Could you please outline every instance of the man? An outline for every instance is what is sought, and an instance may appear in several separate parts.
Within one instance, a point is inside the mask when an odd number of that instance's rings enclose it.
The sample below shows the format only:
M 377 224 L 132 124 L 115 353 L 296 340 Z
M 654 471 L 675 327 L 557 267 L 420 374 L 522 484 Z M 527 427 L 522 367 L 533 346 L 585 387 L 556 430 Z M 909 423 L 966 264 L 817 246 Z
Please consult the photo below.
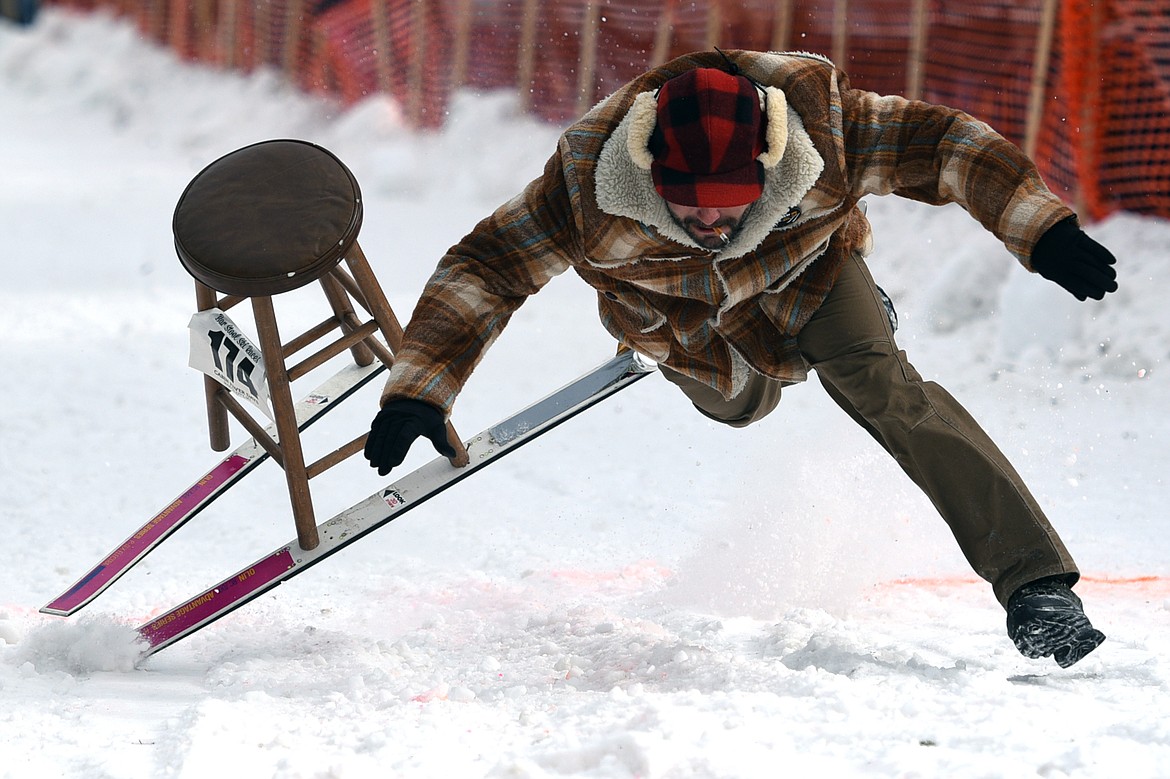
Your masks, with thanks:
M 1024 153 L 982 123 L 957 110 L 851 89 L 844 74 L 818 55 L 742 52 L 689 54 L 635 78 L 566 130 L 540 178 L 482 222 L 442 259 L 416 307 L 367 440 L 365 455 L 381 475 L 402 462 L 413 439 L 424 434 L 441 453 L 452 455 L 443 422 L 469 374 L 524 299 L 569 267 L 597 290 L 601 322 L 619 342 L 653 359 L 705 416 L 736 427 L 755 423 L 776 407 L 783 386 L 804 380 L 811 366 L 832 398 L 891 454 L 945 518 L 973 569 L 988 582 L 1007 613 L 1008 633 L 1022 654 L 1071 666 L 1103 641 L 1070 588 L 1080 577 L 1073 560 L 1015 470 L 969 414 L 940 386 L 922 379 L 895 344 L 890 311 L 866 268 L 871 229 L 858 203 L 863 196 L 893 194 L 932 204 L 958 203 L 1005 244 L 1024 266 L 1061 285 L 1082 300 L 1116 290 L 1113 256 L 1079 229 L 1074 214 L 1049 191 Z

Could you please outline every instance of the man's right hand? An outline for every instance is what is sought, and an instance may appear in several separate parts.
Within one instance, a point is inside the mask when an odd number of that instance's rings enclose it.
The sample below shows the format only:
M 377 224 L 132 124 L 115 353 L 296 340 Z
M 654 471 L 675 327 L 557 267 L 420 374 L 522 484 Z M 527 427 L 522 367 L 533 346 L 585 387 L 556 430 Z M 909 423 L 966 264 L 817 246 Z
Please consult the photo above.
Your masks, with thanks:
M 1115 259 L 1111 252 L 1091 238 L 1079 228 L 1076 217 L 1069 217 L 1050 228 L 1039 240 L 1033 249 L 1031 260 L 1033 268 L 1042 276 L 1058 284 L 1082 301 L 1090 298 L 1101 300 L 1106 294 L 1117 290 Z
M 447 439 L 447 431 L 443 414 L 435 407 L 425 402 L 411 399 L 397 399 L 388 401 L 374 418 L 365 446 L 364 455 L 373 467 L 383 476 L 402 463 L 412 443 L 421 435 L 429 438 L 437 451 L 443 456 L 454 457 L 457 453 Z

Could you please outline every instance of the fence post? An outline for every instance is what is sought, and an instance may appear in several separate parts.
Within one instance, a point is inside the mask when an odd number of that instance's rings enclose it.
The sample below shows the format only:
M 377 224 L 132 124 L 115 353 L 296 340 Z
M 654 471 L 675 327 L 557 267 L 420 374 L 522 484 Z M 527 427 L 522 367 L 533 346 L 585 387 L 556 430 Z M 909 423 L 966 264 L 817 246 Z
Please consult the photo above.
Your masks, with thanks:
M 539 7 L 539 0 L 524 0 L 521 23 L 521 31 L 518 56 L 517 80 L 519 91 L 519 108 L 525 112 L 530 111 L 532 106 L 532 84 L 534 72 L 536 24 Z
M 407 114 L 412 125 L 416 127 L 421 126 L 424 103 L 425 54 L 429 43 L 426 26 L 427 8 L 427 0 L 411 0 L 411 24 L 413 44 L 408 70 L 408 89 Z
M 472 0 L 457 0 L 454 10 L 455 17 L 454 42 L 452 73 L 452 88 L 458 88 L 464 86 L 467 79 L 467 67 L 469 56 L 470 35 L 472 27 Z
M 1086 83 L 1077 86 L 1084 89 L 1085 93 L 1078 118 L 1080 125 L 1080 140 L 1078 152 L 1079 163 L 1076 167 L 1078 176 L 1077 210 L 1086 220 L 1096 218 L 1103 209 L 1100 197 L 1100 178 L 1098 120 L 1101 110 L 1101 32 L 1104 21 L 1103 17 L 1102 2 L 1090 2 L 1089 49 L 1086 53 L 1087 60 Z
M 710 49 L 721 44 L 723 21 L 722 7 L 718 0 L 713 0 L 709 5 L 705 32 L 706 48 Z
M 595 83 L 598 30 L 600 12 L 599 3 L 595 0 L 588 0 L 585 6 L 580 38 L 581 42 L 579 54 L 577 114 L 582 116 L 592 107 Z
M 192 50 L 193 54 L 197 59 L 210 61 L 218 64 L 215 42 L 215 29 L 222 21 L 216 23 L 216 16 L 213 10 L 216 0 L 195 0 L 193 11 Z
M 910 49 L 908 54 L 906 98 L 913 100 L 918 100 L 922 99 L 928 28 L 928 0 L 914 0 L 912 11 Z
M 268 65 L 271 60 L 272 11 L 270 2 L 255 2 L 251 5 L 253 9 L 253 47 L 255 54 L 255 66 L 260 67 Z
M 156 42 L 163 43 L 174 48 L 174 40 L 172 36 L 173 25 L 168 25 L 168 10 L 166 6 L 166 0 L 153 0 L 146 10 L 146 31 L 149 37 Z
M 1030 94 L 1025 128 L 1024 151 L 1031 158 L 1035 157 L 1046 95 L 1045 87 L 1047 82 L 1048 70 L 1053 38 L 1053 33 L 1058 0 L 1044 0 L 1033 65 Z
M 839 67 L 844 69 L 846 65 L 848 25 L 848 0 L 835 0 L 832 24 L 832 54 L 831 59 Z
M 391 60 L 391 39 L 387 5 L 386 0 L 373 0 L 370 4 L 375 48 L 374 57 L 376 81 L 379 92 L 386 94 L 390 94 L 392 83 Z
M 657 67 L 665 63 L 669 56 L 673 32 L 675 8 L 677 0 L 664 0 L 656 27 L 650 62 L 651 67 Z
M 286 77 L 292 83 L 298 83 L 295 74 L 298 68 L 299 41 L 302 33 L 302 16 L 307 12 L 305 0 L 290 0 L 287 8 L 284 29 L 284 46 L 281 56 L 281 65 Z
M 237 65 L 236 50 L 236 28 L 238 16 L 237 0 L 224 0 L 221 10 L 220 25 L 220 44 L 224 59 L 225 66 L 232 69 Z
M 774 11 L 773 24 L 773 32 L 771 45 L 772 51 L 788 51 L 790 46 L 792 23 L 792 0 L 777 0 Z

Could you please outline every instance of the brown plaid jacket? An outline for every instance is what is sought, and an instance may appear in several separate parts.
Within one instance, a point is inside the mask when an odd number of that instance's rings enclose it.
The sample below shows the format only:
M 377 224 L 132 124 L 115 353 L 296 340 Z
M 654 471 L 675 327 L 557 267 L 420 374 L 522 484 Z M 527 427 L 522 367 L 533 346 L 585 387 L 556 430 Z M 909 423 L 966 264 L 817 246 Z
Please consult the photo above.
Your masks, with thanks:
M 732 243 L 715 253 L 697 246 L 671 218 L 627 140 L 644 136 L 631 109 L 638 98 L 688 68 L 723 66 L 718 52 L 686 55 L 642 75 L 610 96 L 564 132 L 542 175 L 479 224 L 443 257 L 416 306 L 382 398 L 407 397 L 428 401 L 448 412 L 475 365 L 518 307 L 550 279 L 570 268 L 597 291 L 601 322 L 617 340 L 732 397 L 750 370 L 790 382 L 804 380 L 808 369 L 794 338 L 824 299 L 850 252 L 869 253 L 870 228 L 856 203 L 865 195 L 894 194 L 930 204 L 958 203 L 1005 244 L 1026 267 L 1032 247 L 1045 230 L 1073 213 L 1046 187 L 1027 156 L 985 124 L 957 110 L 849 88 L 846 75 L 819 56 L 732 51 L 728 55 L 753 79 L 781 90 L 786 101 L 787 137 L 782 160 L 767 172 L 764 196 L 754 205 Z

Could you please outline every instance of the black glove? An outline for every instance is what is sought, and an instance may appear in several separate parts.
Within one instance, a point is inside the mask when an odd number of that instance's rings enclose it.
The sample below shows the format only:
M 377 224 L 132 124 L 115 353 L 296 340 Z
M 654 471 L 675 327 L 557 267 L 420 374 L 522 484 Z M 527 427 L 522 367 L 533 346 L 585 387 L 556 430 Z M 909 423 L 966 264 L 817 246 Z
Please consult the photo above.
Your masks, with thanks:
M 447 457 L 454 457 L 456 452 L 447 439 L 447 431 L 443 415 L 437 408 L 425 402 L 411 399 L 398 399 L 388 401 L 374 418 L 364 449 L 364 455 L 373 467 L 383 476 L 402 463 L 413 441 L 421 435 L 429 438 L 437 451 Z
M 1114 265 L 1116 260 L 1109 250 L 1092 239 L 1080 229 L 1074 216 L 1053 225 L 1039 240 L 1032 251 L 1031 260 L 1032 266 L 1041 276 L 1058 284 L 1082 301 L 1090 297 L 1099 301 L 1106 293 L 1118 290 Z

